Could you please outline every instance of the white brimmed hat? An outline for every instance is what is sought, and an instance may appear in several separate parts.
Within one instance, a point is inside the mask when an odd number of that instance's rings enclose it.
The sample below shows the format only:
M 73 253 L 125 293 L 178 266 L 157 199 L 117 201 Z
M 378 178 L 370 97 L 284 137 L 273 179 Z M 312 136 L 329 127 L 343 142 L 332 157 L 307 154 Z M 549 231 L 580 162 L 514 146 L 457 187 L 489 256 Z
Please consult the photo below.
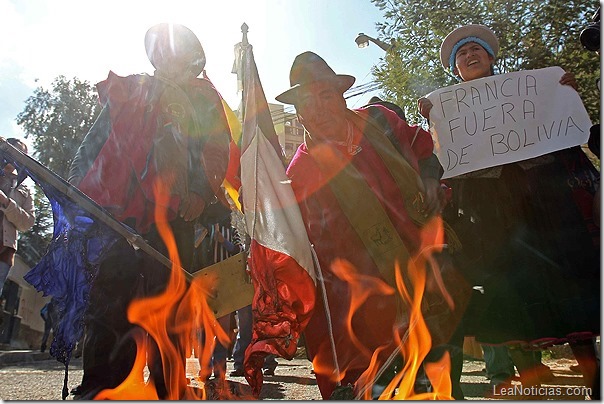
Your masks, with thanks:
M 465 25 L 454 30 L 446 36 L 441 46 L 440 53 L 440 59 L 444 68 L 448 70 L 451 66 L 450 60 L 453 49 L 459 42 L 466 38 L 477 38 L 487 44 L 490 49 L 485 48 L 488 52 L 492 51 L 492 56 L 496 58 L 499 50 L 499 42 L 493 31 L 484 25 L 475 24 Z

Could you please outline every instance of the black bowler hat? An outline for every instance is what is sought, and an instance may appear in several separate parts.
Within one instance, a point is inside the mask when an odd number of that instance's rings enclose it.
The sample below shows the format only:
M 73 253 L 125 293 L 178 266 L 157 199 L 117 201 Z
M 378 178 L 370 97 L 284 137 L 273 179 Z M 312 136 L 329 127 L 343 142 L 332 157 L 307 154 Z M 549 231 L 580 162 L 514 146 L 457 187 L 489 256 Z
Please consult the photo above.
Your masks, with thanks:
M 188 28 L 179 24 L 161 23 L 151 27 L 147 32 L 145 36 L 145 46 L 148 57 L 154 67 L 158 70 L 164 70 L 168 66 L 174 63 L 181 63 L 188 64 L 190 72 L 196 77 L 203 71 L 206 61 L 204 50 L 197 36 Z
M 287 104 L 295 104 L 298 97 L 298 92 L 302 86 L 321 81 L 330 81 L 342 94 L 352 86 L 355 81 L 354 76 L 346 75 L 336 74 L 322 58 L 313 52 L 307 51 L 297 56 L 292 65 L 290 72 L 290 84 L 291 88 L 276 97 L 277 101 Z

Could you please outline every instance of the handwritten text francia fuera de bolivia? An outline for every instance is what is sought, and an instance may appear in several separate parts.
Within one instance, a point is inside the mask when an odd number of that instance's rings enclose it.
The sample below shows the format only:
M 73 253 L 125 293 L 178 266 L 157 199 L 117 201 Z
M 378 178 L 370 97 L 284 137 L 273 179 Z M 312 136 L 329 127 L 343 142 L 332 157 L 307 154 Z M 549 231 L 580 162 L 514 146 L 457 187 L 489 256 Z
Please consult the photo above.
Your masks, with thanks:
M 538 100 L 540 83 L 533 74 L 524 74 L 502 80 L 493 75 L 493 80 L 484 80 L 475 84 L 469 83 L 465 86 L 442 91 L 438 95 L 443 119 L 448 124 L 450 143 L 456 147 L 447 149 L 449 164 L 448 170 L 459 164 L 464 164 L 469 149 L 473 146 L 473 136 L 488 137 L 492 156 L 500 155 L 516 151 L 558 137 L 572 135 L 578 132 L 584 133 L 589 129 L 578 126 L 572 115 L 560 116 L 546 122 L 539 119 L 539 106 L 534 103 Z M 507 125 L 507 129 L 501 130 Z

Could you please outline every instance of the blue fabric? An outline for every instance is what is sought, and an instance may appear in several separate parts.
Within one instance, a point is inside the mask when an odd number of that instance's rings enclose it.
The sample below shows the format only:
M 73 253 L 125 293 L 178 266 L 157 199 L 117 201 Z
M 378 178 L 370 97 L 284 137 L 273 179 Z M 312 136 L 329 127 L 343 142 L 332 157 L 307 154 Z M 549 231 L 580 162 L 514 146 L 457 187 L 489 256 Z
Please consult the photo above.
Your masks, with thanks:
M 489 54 L 495 58 L 494 52 L 490 45 L 485 41 L 477 37 L 471 36 L 462 39 L 455 44 L 452 49 L 449 59 L 449 65 L 452 72 L 455 67 L 455 58 L 456 54 L 460 47 L 470 42 L 474 42 L 478 44 L 484 48 Z
M 233 349 L 234 369 L 239 369 L 243 370 L 245 351 L 251 342 L 252 338 L 252 308 L 250 304 L 237 311 L 238 321 L 238 334 Z
M 212 361 L 213 373 L 215 378 L 224 378 L 226 375 L 226 366 L 228 351 L 228 346 L 223 346 L 216 337 L 215 342 L 215 347 L 213 353 Z M 230 315 L 225 315 L 217 320 L 221 328 L 230 336 Z
M 88 302 L 89 291 L 103 257 L 107 250 L 122 236 L 99 221 L 56 188 L 27 168 L 12 160 L 9 154 L 0 149 L 0 157 L 6 161 L 12 162 L 19 172 L 19 176 L 23 178 L 28 175 L 43 191 L 49 200 L 52 208 L 54 225 L 52 240 L 40 262 L 25 275 L 24 279 L 45 296 L 54 296 L 59 320 L 49 354 L 68 366 L 74 346 L 83 334 L 84 315 Z M 67 184 L 65 180 L 50 171 L 46 172 L 61 182 Z M 43 167 L 32 159 L 31 164 Z
M 493 346 L 484 344 L 482 347 L 486 369 L 486 377 L 491 380 L 492 384 L 498 384 L 506 381 L 510 381 L 515 374 L 513 362 L 509 355 L 507 346 L 503 345 L 497 346 Z

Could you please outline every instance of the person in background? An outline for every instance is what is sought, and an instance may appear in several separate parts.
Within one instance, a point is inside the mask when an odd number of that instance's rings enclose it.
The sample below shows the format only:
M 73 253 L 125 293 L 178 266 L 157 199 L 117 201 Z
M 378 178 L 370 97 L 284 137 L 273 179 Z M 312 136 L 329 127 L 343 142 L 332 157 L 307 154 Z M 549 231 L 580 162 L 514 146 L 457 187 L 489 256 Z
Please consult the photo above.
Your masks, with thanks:
M 401 107 L 394 103 L 387 101 L 385 101 L 380 98 L 376 96 L 373 96 L 369 101 L 367 105 L 363 106 L 366 107 L 373 105 L 381 105 L 387 108 L 396 113 L 399 118 L 405 121 L 407 121 L 404 111 Z
M 559 343 L 569 342 L 575 356 L 582 368 L 586 385 L 592 388 L 593 396 L 599 398 L 599 362 L 593 340 L 600 332 L 600 253 L 599 230 L 593 223 L 592 203 L 599 175 L 580 148 L 574 147 L 526 160 L 484 169 L 447 179 L 447 184 L 452 188 L 453 196 L 450 206 L 443 214 L 461 240 L 463 248 L 458 256 L 457 267 L 464 272 L 474 274 L 474 284 L 482 286 L 484 294 L 477 295 L 465 314 L 469 329 L 479 342 L 495 345 L 522 341 L 525 345 L 545 339 Z M 500 43 L 493 31 L 484 25 L 473 24 L 456 28 L 444 39 L 440 51 L 442 66 L 464 82 L 492 76 Z M 524 386 L 537 386 L 543 383 L 538 370 L 522 358 L 518 349 L 510 345 L 510 352 Z M 420 113 L 428 120 L 432 104 L 426 97 L 417 101 Z M 577 86 L 571 73 L 563 73 L 559 85 L 567 85 L 576 90 Z
M 51 329 L 54 333 L 57 322 L 57 314 L 56 312 L 57 308 L 53 297 L 52 299 L 41 308 L 40 314 L 44 321 L 44 333 L 42 338 L 40 351 L 45 352 L 47 346 L 47 342 L 50 335 Z
M 505 345 L 489 345 L 483 344 L 482 347 L 485 364 L 486 376 L 490 381 L 492 387 L 491 392 L 495 394 L 501 394 L 502 390 L 513 387 L 511 381 L 516 379 L 515 372 L 515 365 L 511 357 L 508 347 Z M 542 354 L 540 350 L 531 351 L 518 348 L 515 348 L 514 356 L 517 360 L 521 359 L 520 369 L 528 368 L 533 369 L 538 375 L 540 381 L 544 383 L 549 382 L 555 377 L 548 366 L 542 364 Z
M 32 228 L 35 221 L 35 214 L 33 200 L 29 187 L 22 182 L 18 182 L 18 174 L 16 169 L 12 163 L 4 162 L 3 168 L 0 172 L 0 204 L 1 228 L 2 239 L 0 245 L 0 295 L 2 295 L 2 291 L 10 270 L 14 263 L 14 256 L 17 249 L 17 244 L 18 232 L 23 232 Z M 6 138 L 7 142 L 24 154 L 28 153 L 27 145 L 17 138 Z
M 184 269 L 191 270 L 193 264 L 195 221 L 208 207 L 221 202 L 220 186 L 225 176 L 227 166 L 230 132 L 219 93 L 208 80 L 198 77 L 204 69 L 206 58 L 201 44 L 195 34 L 184 25 L 161 23 L 150 27 L 144 39 L 147 55 L 155 70 L 154 75 L 138 74 L 122 77 L 110 72 L 108 79 L 96 85 L 103 109 L 80 146 L 71 166 L 69 181 L 119 220 L 134 229 L 152 247 L 168 257 L 167 247 L 156 225 L 156 207 L 164 209 Z M 127 310 L 133 300 L 160 294 L 165 291 L 172 270 L 142 251 L 133 249 L 126 238 L 117 240 L 103 259 L 91 287 L 85 322 L 85 335 L 83 351 L 83 375 L 81 385 L 72 391 L 76 398 L 93 399 L 100 390 L 116 388 L 130 374 L 136 355 L 136 342 L 134 336 L 145 331 L 128 321 Z M 183 397 L 186 387 L 185 369 L 183 365 L 179 385 L 167 385 L 161 355 L 156 341 L 148 337 L 148 368 L 160 399 L 177 399 Z M 176 336 L 170 335 L 171 341 L 184 361 L 186 355 Z M 156 187 L 164 187 L 161 194 L 155 193 Z
M 245 375 L 244 370 L 244 365 L 245 351 L 251 342 L 252 336 L 252 309 L 251 304 L 241 309 L 237 310 L 238 327 L 238 331 L 233 351 L 234 370 L 228 375 L 235 377 L 241 377 Z M 266 355 L 263 366 L 263 375 L 270 376 L 274 375 L 278 364 L 275 355 Z
M 320 271 L 315 310 L 304 333 L 309 356 L 313 362 L 316 379 L 323 398 L 349 397 L 369 392 L 372 397 L 378 396 L 401 364 L 393 364 L 386 358 L 398 348 L 392 334 L 401 324 L 400 300 L 394 280 L 397 272 L 395 262 L 400 262 L 401 274 L 406 277 L 407 259 L 419 250 L 421 229 L 428 219 L 440 213 L 444 198 L 439 180 L 443 170 L 433 152 L 433 143 L 429 133 L 419 128 L 410 126 L 389 109 L 376 105 L 356 110 L 348 110 L 343 94 L 355 81 L 355 77 L 335 73 L 320 56 L 312 52 L 304 52 L 295 58 L 290 71 L 290 89 L 276 97 L 277 101 L 294 105 L 299 119 L 307 132 L 287 170 L 311 243 L 316 251 Z M 373 353 L 379 369 L 383 364 L 388 371 L 375 384 L 362 377 L 372 361 Z M 350 317 L 351 299 L 357 291 L 356 284 L 363 284 L 363 293 L 370 297 L 357 304 L 354 315 Z M 404 332 L 405 325 L 397 331 Z M 371 385 L 373 390 L 364 390 Z
M 241 252 L 244 248 L 243 241 L 234 226 L 232 226 L 231 209 L 221 204 L 214 204 L 200 219 L 198 224 L 209 230 L 196 251 L 196 260 L 198 268 L 204 268 L 229 258 Z M 215 337 L 214 351 L 211 362 L 210 371 L 217 380 L 222 384 L 226 379 L 226 365 L 229 345 L 225 346 Z M 230 336 L 231 318 L 233 313 L 220 317 L 217 321 L 221 328 Z M 205 378 L 210 375 L 205 375 L 208 364 L 202 363 L 201 355 L 197 355 L 200 361 L 200 377 Z

